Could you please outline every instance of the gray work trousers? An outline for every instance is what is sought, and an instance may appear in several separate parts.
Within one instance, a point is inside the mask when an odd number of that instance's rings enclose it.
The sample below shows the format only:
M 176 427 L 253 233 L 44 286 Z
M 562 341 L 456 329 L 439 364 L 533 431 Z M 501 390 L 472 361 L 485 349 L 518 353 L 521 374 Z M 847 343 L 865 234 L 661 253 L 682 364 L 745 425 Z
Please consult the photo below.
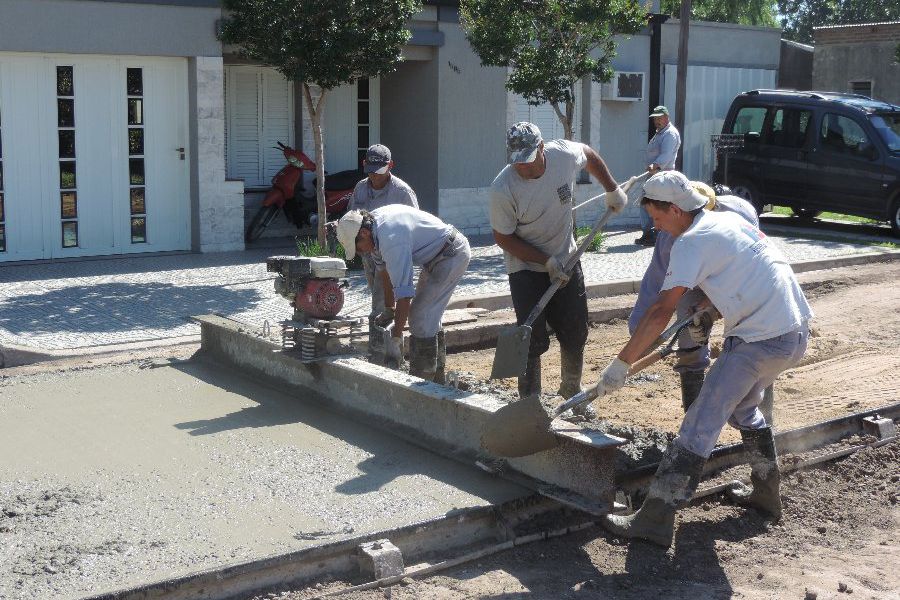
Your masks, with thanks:
M 709 344 L 699 345 L 691 338 L 689 330 L 685 328 L 679 335 L 677 341 L 678 349 L 676 353 L 677 360 L 674 366 L 674 370 L 679 373 L 690 372 L 703 372 L 710 364 Z M 683 294 L 676 306 L 676 320 L 680 321 L 694 312 L 693 308 L 706 299 L 705 294 L 698 288 L 694 288 Z
M 697 400 L 691 405 L 684 418 L 678 436 L 679 445 L 705 458 L 710 455 L 725 424 L 729 424 L 738 429 L 759 429 L 767 426 L 766 420 L 759 408 L 765 388 L 773 383 L 780 373 L 798 363 L 805 353 L 808 340 L 808 326 L 804 324 L 796 330 L 774 338 L 753 342 L 745 342 L 739 338 L 732 336 L 725 339 L 723 351 L 707 375 Z
M 372 307 L 370 316 L 377 316 L 383 312 L 385 308 L 384 293 L 384 288 L 381 275 L 376 271 L 374 261 L 370 254 L 360 254 L 368 287 L 371 294 Z
M 455 239 L 444 248 L 439 255 L 422 267 L 416 287 L 416 293 L 411 303 L 408 324 L 410 335 L 422 338 L 434 337 L 441 328 L 441 320 L 454 289 L 466 271 L 471 257 L 471 252 L 468 241 L 465 236 L 457 232 Z

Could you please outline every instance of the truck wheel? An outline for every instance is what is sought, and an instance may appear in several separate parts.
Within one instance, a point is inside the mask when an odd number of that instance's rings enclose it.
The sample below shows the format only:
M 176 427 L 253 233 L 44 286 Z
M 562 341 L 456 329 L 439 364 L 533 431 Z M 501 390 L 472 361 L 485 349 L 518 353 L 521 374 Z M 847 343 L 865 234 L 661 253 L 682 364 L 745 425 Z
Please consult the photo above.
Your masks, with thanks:
M 898 195 L 893 202 L 890 214 L 890 221 L 892 232 L 895 237 L 900 237 L 900 195 Z
M 808 221 L 813 219 L 819 216 L 822 212 L 822 211 L 805 208 L 792 208 L 792 211 L 799 219 Z
M 732 193 L 737 196 L 751 203 L 760 215 L 763 211 L 763 204 L 762 199 L 756 187 L 751 183 L 747 181 L 737 181 L 731 187 Z

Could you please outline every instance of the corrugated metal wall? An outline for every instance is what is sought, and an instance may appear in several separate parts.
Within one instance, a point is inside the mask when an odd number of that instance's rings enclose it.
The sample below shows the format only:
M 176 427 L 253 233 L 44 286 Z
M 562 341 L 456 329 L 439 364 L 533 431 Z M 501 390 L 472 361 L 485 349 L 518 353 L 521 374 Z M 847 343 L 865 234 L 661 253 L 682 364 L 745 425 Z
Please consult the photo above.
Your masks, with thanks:
M 770 89 L 775 88 L 777 74 L 776 70 L 701 66 L 688 66 L 685 118 L 685 129 L 682 133 L 683 172 L 692 180 L 710 181 L 714 165 L 709 135 L 721 133 L 721 128 L 730 104 L 737 94 L 750 90 L 764 88 Z M 674 119 L 677 65 L 665 64 L 665 104 L 670 110 Z

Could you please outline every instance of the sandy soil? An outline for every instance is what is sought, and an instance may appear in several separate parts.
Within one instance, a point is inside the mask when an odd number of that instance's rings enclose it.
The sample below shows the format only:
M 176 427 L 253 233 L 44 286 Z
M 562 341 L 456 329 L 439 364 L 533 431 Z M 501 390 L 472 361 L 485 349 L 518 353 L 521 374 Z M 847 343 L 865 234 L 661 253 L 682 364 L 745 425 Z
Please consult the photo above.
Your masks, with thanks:
M 785 517 L 778 525 L 765 520 L 757 512 L 736 507 L 717 497 L 679 511 L 675 544 L 667 551 L 646 542 L 620 542 L 597 527 L 572 535 L 516 548 L 421 581 L 405 580 L 388 594 L 382 590 L 341 595 L 348 600 L 405 599 L 459 600 L 468 598 L 551 600 L 571 598 L 658 599 L 719 599 L 724 598 L 821 600 L 846 598 L 883 600 L 900 598 L 900 512 L 896 506 L 900 489 L 900 443 L 869 449 L 823 467 L 787 475 L 784 481 Z M 298 599 L 341 588 L 341 584 L 329 583 L 308 591 L 271 593 L 264 598 Z
M 775 384 L 775 426 L 779 429 L 789 429 L 900 401 L 900 378 L 896 377 L 900 361 L 900 288 L 896 283 L 900 274 L 900 263 L 884 263 L 833 270 L 829 279 L 812 286 L 806 292 L 815 312 L 809 350 L 799 366 L 783 374 Z M 677 431 L 683 415 L 678 375 L 671 370 L 671 361 L 652 366 L 628 381 L 624 389 L 593 402 L 601 422 L 594 424 L 603 429 L 614 429 L 627 436 L 631 428 L 657 430 L 662 441 Z M 624 320 L 592 326 L 585 356 L 585 385 L 592 383 L 628 338 Z M 479 389 L 492 389 L 511 399 L 515 397 L 515 379 L 485 383 L 489 375 L 493 359 L 493 349 L 456 354 L 448 357 L 448 368 L 462 371 L 467 384 Z M 555 342 L 544 356 L 542 372 L 545 404 L 553 407 L 561 401 L 552 394 L 559 386 L 559 350 Z M 726 427 L 719 443 L 732 443 L 741 440 L 736 431 Z M 714 346 L 722 340 L 720 323 L 711 337 Z

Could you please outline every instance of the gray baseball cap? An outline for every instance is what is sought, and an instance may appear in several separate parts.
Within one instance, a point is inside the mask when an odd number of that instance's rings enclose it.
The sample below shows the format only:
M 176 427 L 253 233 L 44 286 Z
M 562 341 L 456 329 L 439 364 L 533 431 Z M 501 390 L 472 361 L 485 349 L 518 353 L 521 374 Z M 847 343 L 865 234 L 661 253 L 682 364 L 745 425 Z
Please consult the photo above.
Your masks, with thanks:
M 532 123 L 528 122 L 518 122 L 510 127 L 507 133 L 507 148 L 510 163 L 528 163 L 534 161 L 537 153 L 538 148 L 543 141 L 538 127 Z
M 391 158 L 391 153 L 388 147 L 381 144 L 374 144 L 367 149 L 366 155 L 364 161 L 364 173 L 370 173 L 374 172 L 381 174 L 387 172 Z

